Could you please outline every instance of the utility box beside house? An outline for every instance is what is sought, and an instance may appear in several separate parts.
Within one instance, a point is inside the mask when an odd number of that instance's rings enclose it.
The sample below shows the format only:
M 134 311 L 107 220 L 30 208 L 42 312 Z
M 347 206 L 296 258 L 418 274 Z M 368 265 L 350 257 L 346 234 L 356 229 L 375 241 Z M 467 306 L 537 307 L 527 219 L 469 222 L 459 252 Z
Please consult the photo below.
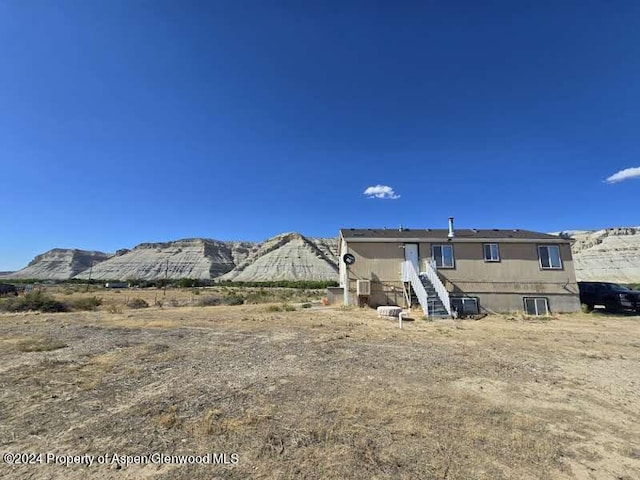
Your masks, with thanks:
M 371 295 L 371 284 L 370 280 L 357 280 L 357 295 L 360 296 L 365 296 L 367 297 Z
M 452 217 L 448 229 L 360 229 L 344 228 L 339 231 L 339 259 L 348 254 L 353 258 L 352 264 L 346 265 L 340 261 L 340 286 L 347 289 L 348 304 L 359 304 L 367 288 L 367 304 L 372 306 L 420 303 L 425 313 L 445 315 L 501 312 L 575 312 L 580 310 L 579 296 L 571 250 L 571 240 L 559 236 L 519 229 L 466 229 L 454 230 Z

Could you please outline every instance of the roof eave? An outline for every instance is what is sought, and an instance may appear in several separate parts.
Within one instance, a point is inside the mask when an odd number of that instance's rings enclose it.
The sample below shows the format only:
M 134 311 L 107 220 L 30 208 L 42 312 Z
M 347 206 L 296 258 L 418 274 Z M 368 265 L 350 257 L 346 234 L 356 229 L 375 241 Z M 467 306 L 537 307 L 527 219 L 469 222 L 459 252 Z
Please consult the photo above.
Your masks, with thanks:
M 489 238 L 481 237 L 473 238 L 455 237 L 451 238 L 435 237 L 408 237 L 404 238 L 398 237 L 393 238 L 379 237 L 345 237 L 341 237 L 347 242 L 370 243 L 449 243 L 497 243 L 501 242 L 505 243 L 566 243 L 570 244 L 572 240 L 561 238 L 526 238 L 496 237 Z

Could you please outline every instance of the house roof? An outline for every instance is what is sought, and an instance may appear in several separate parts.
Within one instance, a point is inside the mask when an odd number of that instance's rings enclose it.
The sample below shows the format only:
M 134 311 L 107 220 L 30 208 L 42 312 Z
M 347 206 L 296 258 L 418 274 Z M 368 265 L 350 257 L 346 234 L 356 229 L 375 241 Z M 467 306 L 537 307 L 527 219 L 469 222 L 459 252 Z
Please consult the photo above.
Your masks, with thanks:
M 449 231 L 446 229 L 411 229 L 407 228 L 399 229 L 365 229 L 343 228 L 340 231 L 340 235 L 347 240 L 362 239 L 376 239 L 385 240 L 424 239 L 447 240 Z M 455 235 L 454 239 L 465 239 L 469 241 L 475 239 L 483 240 L 487 239 L 506 240 L 510 239 L 527 240 L 560 240 L 569 241 L 569 239 L 565 239 L 560 236 L 520 229 L 454 229 Z

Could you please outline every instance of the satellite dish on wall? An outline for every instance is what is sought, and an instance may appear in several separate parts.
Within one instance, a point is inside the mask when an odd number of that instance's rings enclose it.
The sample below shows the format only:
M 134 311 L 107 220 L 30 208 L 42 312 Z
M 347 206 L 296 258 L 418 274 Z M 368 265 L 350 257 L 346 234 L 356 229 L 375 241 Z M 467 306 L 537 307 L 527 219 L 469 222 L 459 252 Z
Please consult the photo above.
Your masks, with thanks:
M 342 257 L 345 264 L 347 265 L 351 265 L 355 263 L 355 256 L 349 253 L 347 253 Z

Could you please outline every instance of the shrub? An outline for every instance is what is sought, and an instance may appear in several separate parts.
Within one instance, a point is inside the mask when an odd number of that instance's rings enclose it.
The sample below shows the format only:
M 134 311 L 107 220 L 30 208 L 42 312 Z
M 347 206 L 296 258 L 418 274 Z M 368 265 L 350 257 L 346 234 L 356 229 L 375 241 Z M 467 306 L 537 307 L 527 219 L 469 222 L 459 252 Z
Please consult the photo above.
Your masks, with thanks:
M 280 305 L 272 305 L 268 306 L 266 311 L 269 312 L 274 312 L 291 311 L 295 311 L 296 309 L 295 307 L 289 304 L 285 303 L 284 303 Z
M 270 295 L 263 291 L 255 292 L 248 293 L 245 297 L 245 303 L 255 304 L 258 303 L 268 303 L 269 300 L 273 301 L 274 300 L 268 296 Z
M 244 304 L 244 299 L 242 296 L 232 295 L 230 296 L 229 296 L 224 299 L 224 303 L 227 305 L 240 305 Z
M 337 281 L 300 281 L 281 280 L 277 281 L 251 282 L 222 281 L 218 283 L 224 285 L 242 287 L 273 287 L 286 288 L 309 289 L 322 289 L 339 285 Z
M 3 310 L 13 312 L 34 311 L 38 311 L 50 313 L 57 312 L 63 312 L 68 311 L 68 306 L 39 291 L 28 292 L 24 297 L 16 297 L 8 299 L 0 303 L 0 309 Z
M 185 278 L 181 278 L 174 284 L 180 288 L 186 288 L 197 287 L 201 285 L 201 282 L 197 279 Z
M 102 299 L 93 295 L 92 297 L 86 297 L 78 299 L 72 302 L 71 307 L 75 310 L 91 311 L 95 310 L 98 306 L 102 305 Z
M 304 303 L 300 306 L 304 309 L 311 308 L 312 306 L 312 304 L 310 303 Z
M 132 309 L 138 309 L 145 308 L 149 307 L 149 304 L 144 299 L 138 298 L 134 298 L 127 303 L 127 306 Z
M 216 306 L 221 304 L 221 300 L 219 297 L 209 296 L 205 296 L 198 301 L 198 305 L 203 307 L 208 306 Z

